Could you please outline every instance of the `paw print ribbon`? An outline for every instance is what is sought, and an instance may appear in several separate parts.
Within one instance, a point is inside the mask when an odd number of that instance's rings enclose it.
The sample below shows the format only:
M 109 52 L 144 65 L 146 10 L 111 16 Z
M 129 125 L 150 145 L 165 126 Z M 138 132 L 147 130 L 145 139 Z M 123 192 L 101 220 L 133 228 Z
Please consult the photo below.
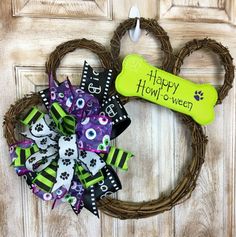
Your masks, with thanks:
M 22 133 L 25 137 L 33 140 L 39 150 L 34 154 L 30 156 L 25 161 L 25 166 L 29 171 L 40 172 L 34 182 L 40 188 L 47 192 L 53 192 L 62 186 L 64 186 L 68 191 L 73 177 L 76 163 L 81 164 L 80 169 L 86 170 L 89 177 L 92 175 L 93 177 L 90 181 L 90 185 L 94 184 L 94 181 L 98 182 L 103 178 L 101 174 L 99 180 L 94 178 L 94 177 L 105 164 L 104 160 L 97 154 L 94 152 L 88 150 L 91 148 L 86 145 L 87 151 L 80 149 L 78 145 L 81 141 L 81 135 L 73 134 L 64 136 L 62 130 L 55 130 L 55 125 L 57 121 L 53 115 L 52 118 L 46 113 L 45 115 L 34 107 L 27 116 L 22 121 L 27 127 L 26 132 Z M 110 126 L 108 123 L 98 127 L 107 134 L 102 138 L 108 138 L 106 145 L 106 150 L 109 145 L 109 138 Z M 57 172 L 47 172 L 44 170 L 53 160 L 57 160 Z M 59 108 L 65 113 L 59 105 L 54 103 L 51 107 L 55 109 L 54 114 Z M 40 112 L 41 114 L 40 118 L 32 124 L 32 121 Z M 80 126 L 82 133 L 86 133 L 90 128 L 85 127 L 84 130 L 80 124 Z M 84 182 L 84 186 L 86 187 L 88 183 Z M 105 147 L 99 152 L 104 152 Z M 97 151 L 97 145 L 93 148 Z M 18 162 L 17 158 L 14 165 Z M 57 113 L 59 117 L 60 112 Z M 76 138 L 80 136 L 79 139 Z M 62 122 L 61 126 L 63 126 Z
M 65 200 L 70 203 L 75 213 L 78 214 L 83 206 L 84 206 L 94 214 L 99 215 L 92 194 L 96 196 L 96 201 L 104 196 L 121 189 L 121 185 L 117 176 L 107 177 L 111 172 L 112 168 L 108 166 L 110 164 L 125 170 L 127 169 L 127 162 L 133 155 L 118 148 L 110 147 L 108 133 L 103 138 L 103 147 L 99 146 L 99 150 L 98 154 L 90 150 L 89 146 L 85 145 L 88 150 L 81 149 L 81 140 L 77 137 L 81 138 L 80 134 L 64 135 L 67 125 L 63 124 L 63 120 L 58 117 L 64 118 L 69 116 L 60 106 L 56 101 L 50 107 L 55 109 L 49 114 L 44 114 L 35 107 L 30 110 L 21 121 L 26 127 L 26 131 L 21 134 L 30 140 L 25 141 L 20 144 L 13 146 L 14 154 L 12 163 L 19 175 L 26 175 L 29 183 L 35 194 L 44 200 L 50 200 L 54 199 L 54 207 Z M 76 131 L 81 130 L 83 134 L 89 129 L 88 124 L 91 117 L 83 119 L 80 125 L 76 125 Z M 80 187 L 81 183 L 82 185 L 78 194 L 71 188 L 74 186 Z M 104 120 L 100 120 L 100 126 L 107 126 Z M 104 152 L 108 145 L 109 147 L 109 152 L 105 153 Z M 83 130 L 81 125 L 87 125 Z M 66 126 L 61 130 L 58 129 L 62 126 Z M 98 151 L 97 144 L 94 150 Z M 56 124 L 61 122 L 61 126 Z M 81 196 L 86 197 L 84 200 Z

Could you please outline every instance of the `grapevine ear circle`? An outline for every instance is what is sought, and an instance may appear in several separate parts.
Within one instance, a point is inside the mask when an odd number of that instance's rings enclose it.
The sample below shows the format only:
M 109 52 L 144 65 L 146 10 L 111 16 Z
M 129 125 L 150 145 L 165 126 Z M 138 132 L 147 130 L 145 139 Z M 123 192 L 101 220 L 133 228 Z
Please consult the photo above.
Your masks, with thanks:
M 212 39 L 207 38 L 200 40 L 195 39 L 188 42 L 186 44 L 179 52 L 176 57 L 176 58 L 173 69 L 173 74 L 178 75 L 180 71 L 180 68 L 183 63 L 184 59 L 195 51 L 202 49 L 206 49 L 213 52 L 217 55 L 218 55 L 220 59 L 223 66 L 224 66 L 225 74 L 223 85 L 218 89 L 218 99 L 217 104 L 221 104 L 223 100 L 228 94 L 229 90 L 232 88 L 232 84 L 234 79 L 234 70 L 233 59 L 229 52 L 229 51 L 226 47 Z
M 155 19 L 150 19 L 140 18 L 140 28 L 147 31 L 147 33 L 154 37 L 155 39 L 161 43 L 161 49 L 164 53 L 164 57 L 163 59 L 161 68 L 164 70 L 169 71 L 171 68 L 173 60 L 173 56 L 171 42 L 170 44 L 169 38 L 166 32 L 158 23 Z M 118 73 L 119 72 L 121 71 L 121 61 L 119 57 L 120 53 L 121 41 L 122 37 L 127 33 L 127 31 L 135 27 L 136 23 L 136 18 L 131 18 L 122 22 L 116 29 L 110 42 L 111 48 L 111 53 L 114 63 L 114 67 Z
M 105 47 L 101 44 L 93 40 L 89 40 L 84 38 L 82 39 L 77 39 L 65 42 L 56 47 L 56 49 L 51 53 L 47 62 L 46 63 L 46 73 L 47 73 L 49 77 L 51 72 L 53 74 L 53 78 L 56 79 L 56 71 L 59 66 L 61 61 L 64 57 L 66 55 L 71 52 L 75 51 L 77 49 L 87 49 L 96 54 L 100 60 L 101 63 L 104 68 L 112 68 L 112 60 L 110 54 Z

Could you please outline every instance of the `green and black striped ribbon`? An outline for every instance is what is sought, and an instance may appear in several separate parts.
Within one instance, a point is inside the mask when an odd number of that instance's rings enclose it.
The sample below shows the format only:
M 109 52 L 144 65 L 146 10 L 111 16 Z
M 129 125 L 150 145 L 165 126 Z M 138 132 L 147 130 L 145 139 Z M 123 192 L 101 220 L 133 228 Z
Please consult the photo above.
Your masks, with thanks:
M 133 154 L 130 152 L 123 151 L 122 149 L 111 146 L 108 154 L 100 154 L 100 155 L 104 160 L 106 163 L 115 167 L 119 168 L 123 170 L 128 170 L 128 160 L 133 157 Z
M 24 117 L 21 121 L 24 125 L 28 125 L 30 126 L 34 124 L 34 122 L 35 124 L 37 120 L 41 119 L 44 115 L 44 113 L 40 111 L 35 107 L 32 107 Z
M 76 169 L 76 173 L 81 182 L 85 189 L 86 188 L 87 188 L 103 180 L 104 178 L 104 177 L 101 171 L 98 172 L 93 176 L 81 166 L 82 165 L 77 164 Z
M 50 113 L 53 119 L 56 124 L 57 128 L 65 135 L 70 135 L 75 133 L 76 121 L 74 117 L 70 115 L 67 114 L 62 108 L 59 103 L 56 102 L 52 104 L 50 109 Z
M 16 167 L 20 167 L 25 166 L 25 163 L 28 158 L 33 154 L 39 151 L 38 146 L 35 144 L 31 146 L 32 147 L 26 148 L 16 147 L 16 150 L 15 150 L 17 157 L 12 163 L 13 166 Z
M 50 165 L 38 174 L 35 178 L 32 183 L 33 183 L 39 187 L 42 190 L 46 192 L 50 192 L 52 189 L 56 181 L 57 171 L 57 162 L 55 161 L 53 161 Z

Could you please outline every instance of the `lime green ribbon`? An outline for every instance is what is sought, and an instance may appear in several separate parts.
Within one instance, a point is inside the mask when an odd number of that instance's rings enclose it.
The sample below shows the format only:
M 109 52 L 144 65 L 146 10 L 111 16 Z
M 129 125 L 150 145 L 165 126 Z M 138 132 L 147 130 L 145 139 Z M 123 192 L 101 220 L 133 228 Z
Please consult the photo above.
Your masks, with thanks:
M 117 168 L 119 168 L 126 171 L 128 170 L 128 162 L 134 155 L 130 152 L 124 151 L 123 149 L 117 148 L 111 145 L 109 153 L 105 154 L 100 154 L 100 155 L 104 160 L 107 164 L 111 165 Z
M 76 124 L 76 120 L 75 117 L 70 115 L 63 110 L 59 103 L 55 102 L 51 105 L 50 112 L 50 113 L 59 131 L 64 135 L 70 135 L 75 133 Z M 35 107 L 32 107 L 31 109 L 21 121 L 24 125 L 28 125 L 30 126 L 38 120 L 44 116 L 44 113 L 40 111 Z
M 59 103 L 56 102 L 51 105 L 50 114 L 57 127 L 61 134 L 66 135 L 76 134 L 75 133 L 76 122 L 74 117 L 67 114 L 62 108 Z M 38 186 L 42 190 L 49 193 L 52 189 L 56 181 L 57 172 L 58 166 L 57 168 L 57 163 L 54 159 L 46 168 L 39 172 L 32 182 Z M 27 160 L 30 159 L 33 154 L 39 152 L 39 148 L 36 141 L 36 144 L 32 144 L 29 148 L 24 148 L 17 146 L 15 151 L 17 158 L 11 163 L 15 168 L 24 167 Z M 75 173 L 78 177 L 85 188 L 89 187 L 104 179 L 104 177 L 101 171 L 94 175 L 93 176 L 88 172 L 77 162 L 75 169 Z M 36 124 L 41 119 L 46 115 L 35 107 L 32 107 L 29 111 L 24 117 L 21 121 L 24 125 L 31 127 Z M 28 138 L 34 139 L 32 136 Z
M 75 117 L 67 114 L 60 105 L 59 103 L 55 102 L 51 105 L 50 112 L 50 113 L 56 125 L 60 132 L 64 135 L 70 135 L 75 133 L 76 124 L 76 120 Z

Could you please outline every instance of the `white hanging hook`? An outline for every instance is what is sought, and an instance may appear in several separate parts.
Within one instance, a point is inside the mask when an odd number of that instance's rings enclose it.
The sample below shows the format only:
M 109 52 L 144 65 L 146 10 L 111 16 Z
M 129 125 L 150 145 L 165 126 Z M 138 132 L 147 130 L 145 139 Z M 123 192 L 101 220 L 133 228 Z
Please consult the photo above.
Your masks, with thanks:
M 141 34 L 140 23 L 140 14 L 139 10 L 137 6 L 132 6 L 129 13 L 129 18 L 138 18 L 136 24 L 135 28 L 134 29 L 130 29 L 129 32 L 130 39 L 134 42 L 137 42 L 139 39 Z

